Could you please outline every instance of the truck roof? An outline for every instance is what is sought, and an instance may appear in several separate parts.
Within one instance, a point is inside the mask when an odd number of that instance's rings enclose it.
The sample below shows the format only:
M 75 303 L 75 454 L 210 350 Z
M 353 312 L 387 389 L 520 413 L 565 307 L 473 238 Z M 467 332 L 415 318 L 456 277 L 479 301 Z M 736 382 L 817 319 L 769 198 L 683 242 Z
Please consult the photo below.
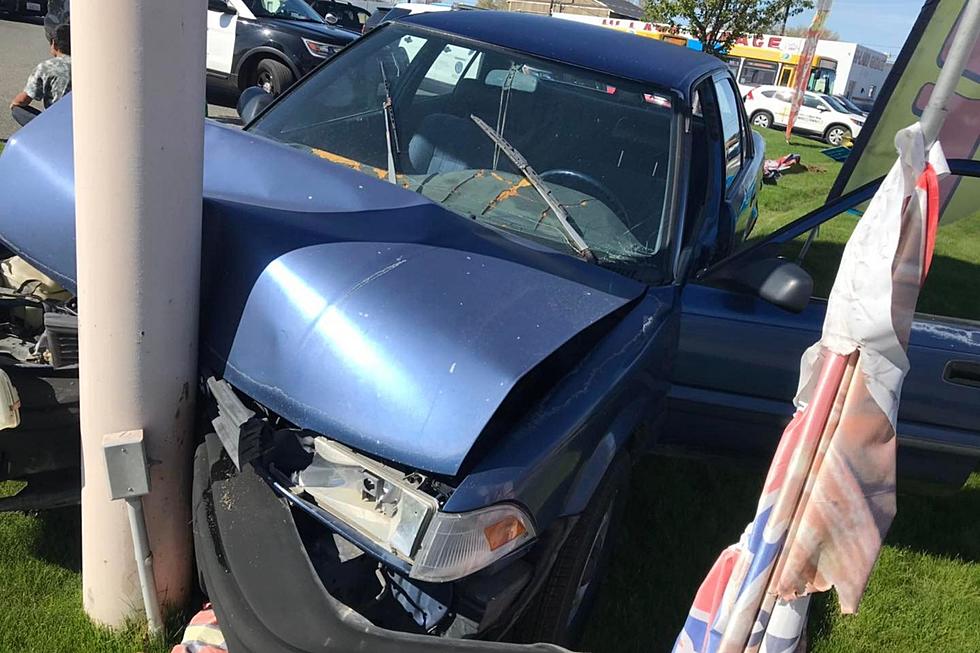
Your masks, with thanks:
M 449 11 L 414 14 L 398 21 L 443 31 L 554 61 L 563 62 L 598 72 L 676 90 L 686 102 L 693 82 L 705 75 L 727 67 L 717 58 L 682 47 L 605 28 L 539 15 L 492 11 Z

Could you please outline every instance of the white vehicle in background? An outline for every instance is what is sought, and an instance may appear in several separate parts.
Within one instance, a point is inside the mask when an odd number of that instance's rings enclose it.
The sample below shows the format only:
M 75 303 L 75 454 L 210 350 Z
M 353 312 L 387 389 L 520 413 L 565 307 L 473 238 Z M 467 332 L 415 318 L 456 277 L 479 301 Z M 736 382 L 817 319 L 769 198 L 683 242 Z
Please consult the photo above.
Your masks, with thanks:
M 794 126 L 794 131 L 817 135 L 830 144 L 836 146 L 842 145 L 846 140 L 856 137 L 864 124 L 864 118 L 851 112 L 836 99 L 827 95 L 810 92 L 806 92 Z M 775 86 L 758 86 L 747 92 L 744 98 L 745 109 L 753 126 L 762 128 L 785 127 L 789 116 L 793 92 L 790 88 Z

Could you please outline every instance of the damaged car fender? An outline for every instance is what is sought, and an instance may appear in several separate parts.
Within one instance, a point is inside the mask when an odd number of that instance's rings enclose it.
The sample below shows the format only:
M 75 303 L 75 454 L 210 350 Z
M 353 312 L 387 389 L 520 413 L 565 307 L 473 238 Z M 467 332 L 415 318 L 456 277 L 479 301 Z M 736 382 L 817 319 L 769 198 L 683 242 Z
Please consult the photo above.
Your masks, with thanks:
M 555 384 L 524 418 L 511 425 L 507 436 L 496 442 L 493 448 L 465 478 L 447 504 L 446 510 L 464 511 L 499 501 L 520 499 L 542 524 L 558 516 L 581 513 L 612 460 L 629 442 L 641 420 L 657 410 L 666 397 L 673 344 L 676 340 L 678 321 L 672 307 L 676 299 L 676 288 L 651 288 L 565 377 Z

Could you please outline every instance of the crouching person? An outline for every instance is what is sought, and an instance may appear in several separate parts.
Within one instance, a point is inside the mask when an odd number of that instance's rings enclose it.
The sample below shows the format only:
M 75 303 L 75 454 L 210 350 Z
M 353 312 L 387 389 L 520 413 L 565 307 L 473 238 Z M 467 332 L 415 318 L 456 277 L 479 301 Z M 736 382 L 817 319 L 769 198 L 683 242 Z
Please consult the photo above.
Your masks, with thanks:
M 24 90 L 13 99 L 10 106 L 14 120 L 23 126 L 39 114 L 40 110 L 32 105 L 33 100 L 40 102 L 45 109 L 60 99 L 71 90 L 70 27 L 65 24 L 57 26 L 50 43 L 52 58 L 39 63 L 28 79 Z

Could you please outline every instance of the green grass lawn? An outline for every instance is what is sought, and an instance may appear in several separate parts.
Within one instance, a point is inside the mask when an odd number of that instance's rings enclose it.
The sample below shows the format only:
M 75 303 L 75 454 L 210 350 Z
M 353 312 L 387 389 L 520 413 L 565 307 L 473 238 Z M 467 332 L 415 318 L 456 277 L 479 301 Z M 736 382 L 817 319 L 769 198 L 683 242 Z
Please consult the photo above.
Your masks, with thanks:
M 635 467 L 626 523 L 583 647 L 598 653 L 616 653 L 668 651 L 684 619 L 695 590 L 718 553 L 737 538 L 752 517 L 763 477 L 763 469 L 744 469 L 736 465 L 651 456 Z M 900 493 L 899 510 L 858 615 L 843 617 L 837 612 L 832 593 L 816 598 L 809 625 L 810 647 L 815 653 L 980 652 L 980 475 L 975 474 L 965 488 L 947 496 L 929 497 Z M 74 651 L 163 652 L 174 641 L 150 640 L 137 624 L 119 634 L 91 626 L 81 610 L 79 515 L 77 508 L 38 514 L 0 514 L 0 651 L 70 652 Z M 765 186 L 760 201 L 761 215 L 757 234 L 768 232 L 821 204 L 840 166 L 819 153 L 824 144 L 795 136 L 787 146 L 779 132 L 767 131 L 766 137 L 769 159 L 790 151 L 800 153 L 808 172 L 781 177 L 777 186 Z M 930 310 L 972 313 L 979 294 L 974 289 L 980 257 L 980 227 L 974 219 L 940 234 L 941 258 L 936 264 L 937 290 Z M 816 258 L 818 283 L 828 287 L 840 248 L 857 218 L 849 217 L 825 229 L 811 254 Z M 0 484 L 0 494 L 13 486 Z
M 686 616 L 687 610 L 700 581 L 722 549 L 735 542 L 753 516 L 764 475 L 762 470 L 737 469 L 729 465 L 656 456 L 645 459 L 634 470 L 627 522 L 614 554 L 614 565 L 606 579 L 586 642 L 588 650 L 603 653 L 668 651 Z M 965 488 L 948 496 L 926 497 L 900 493 L 897 518 L 890 532 L 857 615 L 841 616 L 831 594 L 817 595 L 809 625 L 810 650 L 816 653 L 976 653 L 980 646 L 980 475 L 975 474 Z
M 0 652 L 49 653 L 59 652 L 98 653 L 160 653 L 171 650 L 163 638 L 148 638 L 144 627 L 135 623 L 120 634 L 92 625 L 83 612 L 80 566 L 80 512 L 77 507 L 34 514 L 0 513 Z M 11 493 L 19 488 L 12 482 L 0 483 L 0 496 Z
M 783 174 L 775 186 L 765 185 L 759 197 L 759 219 L 753 231 L 753 237 L 758 238 L 824 204 L 830 188 L 843 165 L 819 153 L 830 146 L 822 142 L 796 135 L 792 137 L 790 143 L 786 143 L 783 132 L 769 129 L 759 132 L 766 142 L 766 159 L 777 159 L 787 154 L 794 153 L 800 155 L 803 172 Z

